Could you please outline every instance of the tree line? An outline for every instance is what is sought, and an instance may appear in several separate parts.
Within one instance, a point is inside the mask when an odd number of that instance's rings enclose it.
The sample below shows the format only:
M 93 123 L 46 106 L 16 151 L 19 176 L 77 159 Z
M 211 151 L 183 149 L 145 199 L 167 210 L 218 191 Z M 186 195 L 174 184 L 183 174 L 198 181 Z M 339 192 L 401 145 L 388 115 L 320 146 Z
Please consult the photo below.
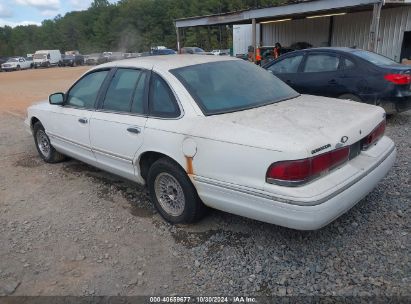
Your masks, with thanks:
M 58 15 L 53 19 L 44 20 L 40 26 L 33 25 L 17 26 L 13 28 L 9 26 L 0 27 L 0 56 L 24 55 L 40 49 L 78 50 L 82 53 L 109 51 L 140 52 L 149 50 L 151 46 L 163 45 L 170 48 L 176 49 L 176 32 L 174 24 L 175 19 L 187 17 L 221 13 L 246 9 L 256 7 L 263 7 L 285 2 L 287 0 L 121 0 L 115 4 L 111 4 L 106 0 L 94 0 L 87 10 L 69 12 L 63 16 Z M 232 28 L 227 26 L 212 26 L 183 29 L 181 33 L 182 46 L 197 46 L 208 50 L 216 48 L 226 49 L 232 46 Z

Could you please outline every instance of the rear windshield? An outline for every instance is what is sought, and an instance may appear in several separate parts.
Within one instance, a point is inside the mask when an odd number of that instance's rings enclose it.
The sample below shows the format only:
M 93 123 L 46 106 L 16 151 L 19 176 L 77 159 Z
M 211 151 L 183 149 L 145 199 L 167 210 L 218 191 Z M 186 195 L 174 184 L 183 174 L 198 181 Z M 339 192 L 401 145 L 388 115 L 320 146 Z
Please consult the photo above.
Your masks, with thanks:
M 374 64 L 379 65 L 396 65 L 398 64 L 394 61 L 384 56 L 371 52 L 363 50 L 357 50 L 359 51 L 354 51 L 353 54 L 362 58 Z
M 205 115 L 219 114 L 237 111 L 262 106 L 298 96 L 299 94 L 269 72 L 251 63 L 241 60 L 235 60 L 231 61 L 223 61 L 194 65 L 171 70 L 170 72 L 180 80 L 202 110 Z

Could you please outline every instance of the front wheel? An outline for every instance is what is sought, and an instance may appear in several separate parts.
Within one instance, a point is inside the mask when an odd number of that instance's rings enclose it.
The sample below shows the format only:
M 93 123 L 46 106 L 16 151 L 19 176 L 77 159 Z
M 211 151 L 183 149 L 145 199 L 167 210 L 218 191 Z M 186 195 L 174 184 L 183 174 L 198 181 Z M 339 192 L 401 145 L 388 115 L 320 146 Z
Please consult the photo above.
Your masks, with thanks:
M 203 217 L 206 212 L 206 207 L 201 201 L 197 193 L 195 188 L 188 177 L 185 171 L 180 168 L 175 162 L 167 158 L 161 158 L 154 163 L 150 168 L 147 179 L 148 186 L 151 198 L 156 208 L 162 216 L 166 220 L 173 224 L 194 222 Z
M 55 163 L 63 161 L 65 158 L 65 156 L 57 151 L 55 149 L 51 144 L 49 138 L 46 133 L 43 126 L 39 121 L 34 124 L 33 131 L 34 139 L 38 153 L 43 160 L 48 163 Z

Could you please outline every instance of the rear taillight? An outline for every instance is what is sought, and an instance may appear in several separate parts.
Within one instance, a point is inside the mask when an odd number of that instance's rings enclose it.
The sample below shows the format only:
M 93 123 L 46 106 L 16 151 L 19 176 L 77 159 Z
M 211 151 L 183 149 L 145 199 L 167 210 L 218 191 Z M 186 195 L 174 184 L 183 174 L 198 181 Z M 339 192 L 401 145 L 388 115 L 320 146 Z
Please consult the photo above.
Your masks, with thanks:
M 386 123 L 385 118 L 371 133 L 361 140 L 361 149 L 364 150 L 368 149 L 369 147 L 377 141 L 383 136 L 385 131 Z
M 345 147 L 335 150 L 313 157 L 299 160 L 283 161 L 273 163 L 268 169 L 266 175 L 266 182 L 285 186 L 297 186 L 305 183 L 313 179 L 331 169 L 346 162 L 349 157 L 350 147 Z
M 411 83 L 411 75 L 407 74 L 386 74 L 384 77 L 386 80 L 392 83 L 399 85 L 406 85 Z

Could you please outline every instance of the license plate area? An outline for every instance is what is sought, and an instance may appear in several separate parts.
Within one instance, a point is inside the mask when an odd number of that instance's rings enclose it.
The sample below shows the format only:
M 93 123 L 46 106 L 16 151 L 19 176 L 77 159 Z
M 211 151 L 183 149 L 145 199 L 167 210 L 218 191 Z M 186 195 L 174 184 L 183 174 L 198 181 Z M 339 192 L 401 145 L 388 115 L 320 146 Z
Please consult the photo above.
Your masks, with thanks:
M 350 160 L 354 158 L 360 154 L 361 150 L 361 140 L 360 140 L 350 146 L 350 150 L 349 159 Z

